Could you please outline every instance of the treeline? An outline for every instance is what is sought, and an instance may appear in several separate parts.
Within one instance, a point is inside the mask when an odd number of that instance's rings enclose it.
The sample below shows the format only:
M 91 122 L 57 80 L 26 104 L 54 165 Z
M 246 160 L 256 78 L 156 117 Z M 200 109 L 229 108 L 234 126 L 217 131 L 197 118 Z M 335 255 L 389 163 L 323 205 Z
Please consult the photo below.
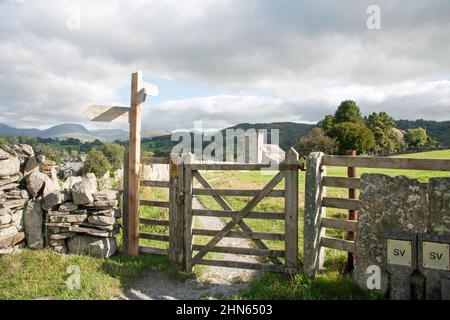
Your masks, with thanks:
M 330 154 L 345 154 L 347 150 L 356 150 L 358 154 L 374 154 L 383 155 L 396 153 L 408 150 L 425 150 L 437 148 L 440 144 L 437 140 L 428 135 L 427 130 L 421 127 L 410 128 L 406 130 L 402 130 L 396 127 L 396 122 L 391 116 L 384 112 L 375 112 L 363 118 L 360 109 L 354 101 L 350 100 L 346 100 L 341 103 L 333 115 L 326 115 L 323 120 L 304 137 L 299 140 L 296 147 L 301 156 L 305 156 L 314 151 L 320 151 Z

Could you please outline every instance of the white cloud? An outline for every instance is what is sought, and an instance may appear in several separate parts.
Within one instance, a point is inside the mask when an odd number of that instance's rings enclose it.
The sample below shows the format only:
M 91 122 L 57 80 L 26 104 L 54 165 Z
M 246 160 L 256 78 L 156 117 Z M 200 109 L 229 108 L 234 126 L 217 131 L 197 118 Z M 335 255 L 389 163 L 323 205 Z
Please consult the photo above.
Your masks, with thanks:
M 235 0 L 215 1 L 143 1 L 87 1 L 23 1 L 0 2 L 0 122 L 21 126 L 46 126 L 60 122 L 83 122 L 82 110 L 91 103 L 129 103 L 118 93 L 128 88 L 130 73 L 137 69 L 154 78 L 169 78 L 200 86 L 229 88 L 230 94 L 170 101 L 151 107 L 144 125 L 171 128 L 191 126 L 194 119 L 204 119 L 216 126 L 241 122 L 291 121 L 317 121 L 326 113 L 331 113 L 342 99 L 355 99 L 366 113 L 379 109 L 389 112 L 397 118 L 423 118 L 441 120 L 449 119 L 450 42 L 447 37 L 450 32 L 450 3 L 446 1 L 413 2 L 404 0 L 388 1 L 278 1 Z M 369 4 L 380 5 L 382 30 L 369 32 L 366 27 L 366 9 Z M 81 30 L 69 30 L 66 26 L 69 6 L 79 6 L 81 15 Z

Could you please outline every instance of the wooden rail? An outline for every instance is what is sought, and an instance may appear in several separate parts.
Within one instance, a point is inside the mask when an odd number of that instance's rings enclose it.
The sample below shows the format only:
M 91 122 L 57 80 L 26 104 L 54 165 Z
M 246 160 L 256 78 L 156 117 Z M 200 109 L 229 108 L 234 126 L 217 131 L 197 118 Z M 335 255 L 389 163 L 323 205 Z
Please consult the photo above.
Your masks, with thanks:
M 215 246 L 207 250 L 210 252 L 224 253 L 233 254 L 238 254 L 258 256 L 269 257 L 284 257 L 286 253 L 282 250 L 259 249 L 253 248 L 231 247 L 219 246 Z M 200 251 L 206 247 L 203 245 L 193 244 L 193 251 Z
M 259 190 L 248 190 L 226 189 L 206 189 L 194 188 L 193 190 L 193 194 L 196 195 L 222 196 L 239 196 L 252 197 L 256 196 L 259 192 Z M 285 195 L 285 191 L 283 190 L 273 190 L 266 196 L 269 197 L 284 197 Z
M 170 226 L 169 225 L 169 220 L 162 220 L 146 218 L 140 218 L 139 221 L 140 224 L 149 225 Z
M 341 239 L 328 237 L 326 236 L 322 236 L 320 242 L 321 242 L 321 246 L 324 247 L 339 250 L 341 251 L 354 252 L 355 246 L 354 242 L 352 241 L 345 240 Z
M 322 161 L 322 165 L 331 166 L 356 167 L 392 169 L 422 170 L 443 171 L 450 171 L 450 160 L 446 159 L 422 159 L 400 158 L 365 157 L 359 156 L 340 156 L 324 155 Z
M 322 217 L 321 220 L 321 226 L 324 228 L 328 228 L 340 230 L 345 231 L 349 231 L 356 232 L 357 228 L 358 222 L 353 220 L 347 220 L 332 218 L 326 217 Z
M 328 197 L 323 197 L 322 200 L 322 206 L 326 207 L 343 209 L 354 210 L 358 210 L 359 206 L 359 201 L 355 199 L 336 198 Z
M 185 165 L 192 170 L 238 170 L 251 171 L 258 170 L 269 169 L 273 168 L 273 170 L 299 170 L 302 166 L 299 164 L 289 164 L 281 163 L 273 165 L 274 164 L 252 164 L 230 163 L 194 163 Z
M 154 234 L 150 233 L 140 232 L 139 235 L 140 238 L 143 239 L 151 240 L 164 241 L 169 241 L 169 237 L 168 235 Z
M 140 182 L 140 186 L 150 187 L 154 187 L 169 188 L 169 186 L 170 186 L 168 181 L 157 181 L 145 180 L 141 180 Z
M 361 182 L 359 178 L 340 177 L 325 176 L 322 180 L 323 185 L 326 186 L 330 187 L 347 188 L 360 189 L 361 187 Z
M 285 241 L 285 235 L 281 233 L 276 233 L 254 232 L 232 231 L 230 231 L 225 237 L 235 238 L 254 239 L 266 240 L 279 241 Z M 204 236 L 214 236 L 221 230 L 198 229 L 193 229 L 193 235 Z
M 169 202 L 167 201 L 163 201 L 145 200 L 141 200 L 140 203 L 140 205 L 145 206 L 152 206 L 165 208 L 169 208 Z
M 219 217 L 232 218 L 237 215 L 240 211 L 215 210 L 200 209 L 192 209 L 192 215 L 197 216 L 208 216 Z M 248 219 L 263 219 L 284 220 L 284 213 L 272 212 L 251 212 L 245 217 Z

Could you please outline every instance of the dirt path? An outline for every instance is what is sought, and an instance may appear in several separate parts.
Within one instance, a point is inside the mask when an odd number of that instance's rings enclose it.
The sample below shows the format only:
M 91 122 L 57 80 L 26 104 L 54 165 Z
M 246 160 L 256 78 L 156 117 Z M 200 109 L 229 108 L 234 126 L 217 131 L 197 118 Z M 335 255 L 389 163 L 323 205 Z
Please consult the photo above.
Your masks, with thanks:
M 224 297 L 238 293 L 249 285 L 250 280 L 257 275 L 258 271 L 240 269 L 206 266 L 202 266 L 201 272 L 197 277 L 184 280 L 179 280 L 171 278 L 165 271 L 150 272 L 133 284 L 132 288 L 123 293 L 122 298 L 129 300 L 155 300 L 180 299 L 210 299 L 220 297 Z M 221 229 L 225 224 L 220 218 L 212 217 L 198 217 L 196 223 L 197 226 L 210 229 Z M 251 247 L 251 243 L 247 240 L 234 238 L 225 238 L 219 242 L 219 245 L 225 246 L 242 247 Z M 231 254 L 221 254 L 219 258 L 226 260 L 249 262 L 257 262 L 256 257 Z M 193 202 L 193 209 L 199 209 L 203 208 L 198 200 L 194 197 Z

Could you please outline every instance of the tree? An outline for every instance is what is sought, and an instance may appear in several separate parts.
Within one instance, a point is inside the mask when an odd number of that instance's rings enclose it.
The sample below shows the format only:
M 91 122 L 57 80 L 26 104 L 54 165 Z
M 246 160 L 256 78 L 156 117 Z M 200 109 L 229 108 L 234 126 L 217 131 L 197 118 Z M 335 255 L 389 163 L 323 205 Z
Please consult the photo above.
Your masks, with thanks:
M 6 145 L 7 143 L 7 141 L 2 137 L 0 137 L 0 145 Z
M 326 115 L 322 121 L 321 122 L 319 126 L 323 129 L 326 134 L 327 132 L 327 134 L 331 132 L 334 126 L 334 121 L 335 123 L 334 116 L 332 115 Z
M 324 129 L 318 127 L 314 127 L 306 136 L 301 138 L 298 142 L 296 146 L 296 150 L 298 151 L 300 157 L 304 157 L 308 156 L 312 152 L 319 151 L 323 152 L 327 154 L 334 154 L 337 148 L 337 144 L 335 140 L 327 136 Z
M 338 142 L 339 153 L 344 154 L 348 150 L 356 150 L 358 154 L 365 153 L 371 151 L 375 148 L 376 144 L 372 131 L 368 128 L 362 123 L 344 122 L 335 125 L 333 131 L 333 135 Z
M 334 118 L 334 123 L 336 124 L 345 122 L 362 123 L 363 123 L 363 117 L 362 117 L 360 109 L 354 101 L 350 100 L 342 101 L 335 113 Z
M 420 127 L 419 128 L 411 129 L 407 130 L 406 137 L 406 141 L 409 147 L 415 149 L 423 147 L 427 144 L 428 140 L 428 136 L 426 130 Z
M 393 130 L 395 129 L 395 120 L 385 112 L 373 112 L 368 118 L 366 123 L 367 127 L 371 130 L 374 135 L 376 143 L 376 152 L 386 152 L 390 153 L 399 151 L 401 149 L 402 145 L 401 141 L 399 141 L 398 136 Z
M 103 146 L 102 150 L 105 155 L 109 161 L 112 167 L 113 172 L 114 171 L 119 169 L 122 168 L 124 158 L 125 148 L 119 144 L 110 142 L 111 143 L 105 143 Z
M 57 164 L 59 164 L 62 162 L 60 154 L 53 146 L 49 144 L 46 144 L 42 146 L 41 151 L 42 154 L 45 155 L 46 159 L 52 160 L 53 161 Z
M 96 177 L 101 177 L 111 170 L 111 165 L 106 157 L 103 152 L 97 149 L 93 148 L 88 154 L 85 162 L 83 168 L 83 173 L 85 174 L 90 173 L 94 173 Z

